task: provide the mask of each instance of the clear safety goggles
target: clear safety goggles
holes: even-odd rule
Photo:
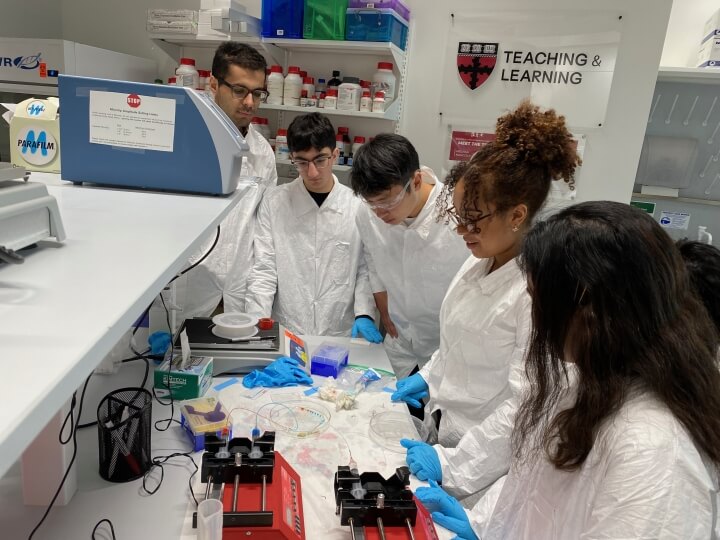
[[[414,173],[399,193],[390,200],[376,201],[369,201],[363,198],[363,200],[372,210],[389,210],[398,206],[404,198],[410,185],[415,177]]]

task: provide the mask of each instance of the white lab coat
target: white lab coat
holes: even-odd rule
[[[505,539],[525,540],[578,539],[614,539],[705,540],[716,538],[718,493],[717,470],[706,464],[682,425],[663,404],[646,392],[633,396],[601,430],[585,462],[577,472],[558,471],[542,453],[539,458],[512,467],[504,482],[493,487],[486,497],[501,486],[499,497],[489,517],[485,497],[468,513],[475,532],[482,540]]]
[[[435,184],[423,208],[412,224],[387,225],[366,205],[358,212],[357,224],[365,249],[365,256],[370,273],[370,280],[373,293],[387,291],[390,316],[399,334],[397,340],[387,335],[383,344],[397,378],[407,377],[416,365],[423,366],[438,347],[440,339],[439,314],[442,300],[453,277],[466,258],[468,252],[461,237],[456,234],[453,227],[443,222],[438,224],[436,202],[443,187],[430,168],[423,167],[424,181]]]
[[[514,397],[520,386],[522,378],[522,368],[531,326],[531,302],[526,289],[526,280],[515,258],[488,275],[493,259],[478,259],[471,256],[461,268],[452,282],[442,305],[440,316],[440,347],[419,373],[428,384],[430,398],[426,408],[426,416],[439,409],[442,415],[438,431],[438,443],[444,447],[455,447],[467,431],[479,424]]]
[[[348,336],[357,315],[374,315],[375,307],[371,292],[360,236],[354,224],[356,213],[362,203],[349,188],[340,184],[334,176],[334,188],[320,207],[311,197],[300,178],[267,191],[258,211],[255,244],[255,263],[249,279],[246,312],[257,316],[274,318],[294,332],[309,335]]]
[[[260,181],[248,187],[239,186],[238,189],[247,189],[245,193],[238,203],[222,221],[219,241],[208,258],[178,281],[178,304],[182,308],[181,318],[208,316],[215,310],[221,299],[224,299],[224,311],[244,311],[245,305],[246,282],[253,263],[253,242],[256,210],[267,187],[277,185],[277,176],[274,154],[268,142],[250,124],[246,140],[250,148],[250,154],[243,159],[242,173],[243,177],[259,177]],[[214,230],[202,247],[190,260],[190,264],[198,260],[211,246],[215,237]]]

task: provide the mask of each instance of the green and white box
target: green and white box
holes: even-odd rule
[[[170,358],[168,354],[163,362],[155,369],[154,378],[154,386],[157,394],[161,396],[169,396],[171,391],[173,399],[180,400],[195,399],[203,396],[212,383],[213,363],[213,358],[206,356],[190,356],[187,367],[182,369],[179,367],[182,360],[182,355],[174,354],[172,360],[172,368],[168,369]]]

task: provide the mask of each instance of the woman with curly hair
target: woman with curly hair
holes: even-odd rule
[[[402,441],[408,449],[408,465],[419,478],[440,481],[458,497],[468,496],[486,487],[508,470],[509,452],[491,452],[480,456],[472,439],[498,437],[502,444],[508,443],[517,402],[514,398],[523,382],[523,359],[530,330],[530,303],[525,280],[517,261],[523,239],[535,216],[546,200],[553,180],[562,179],[572,186],[576,167],[580,161],[563,117],[525,101],[514,111],[498,118],[495,142],[482,147],[469,161],[454,166],[445,184],[449,197],[440,197],[440,216],[453,222],[471,254],[452,282],[443,302],[440,316],[441,340],[439,349],[419,373],[399,381],[393,400],[418,399],[430,394],[426,412],[439,416],[438,444],[434,446],[414,441]],[[473,459],[486,458],[484,478],[472,473]],[[492,416],[495,426],[482,426]],[[466,433],[463,444],[455,448]]]
[[[525,364],[530,387],[522,402],[513,430],[513,462],[505,482],[496,484],[499,497],[493,508],[483,503],[490,493],[467,515],[454,499],[433,488],[417,489],[421,500],[426,490],[435,492],[429,505],[465,539],[608,539],[612,538],[705,540],[718,537],[718,472],[720,464],[720,378],[715,327],[696,294],[683,259],[664,230],[647,213],[617,202],[586,202],[571,207],[533,228],[525,239],[521,259],[532,301],[532,332]]]

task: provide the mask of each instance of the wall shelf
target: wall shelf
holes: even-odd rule
[[[274,110],[284,112],[296,112],[301,113],[320,112],[329,116],[340,116],[358,118],[368,118],[377,120],[396,121],[398,117],[398,108],[397,99],[390,104],[387,110],[383,114],[377,113],[347,110],[329,109],[314,107],[306,107],[283,105],[278,105],[263,103],[260,107],[261,110]]]
[[[700,68],[674,67],[660,66],[658,73],[657,80],[664,82],[678,82],[708,84],[720,84],[720,68]]]

